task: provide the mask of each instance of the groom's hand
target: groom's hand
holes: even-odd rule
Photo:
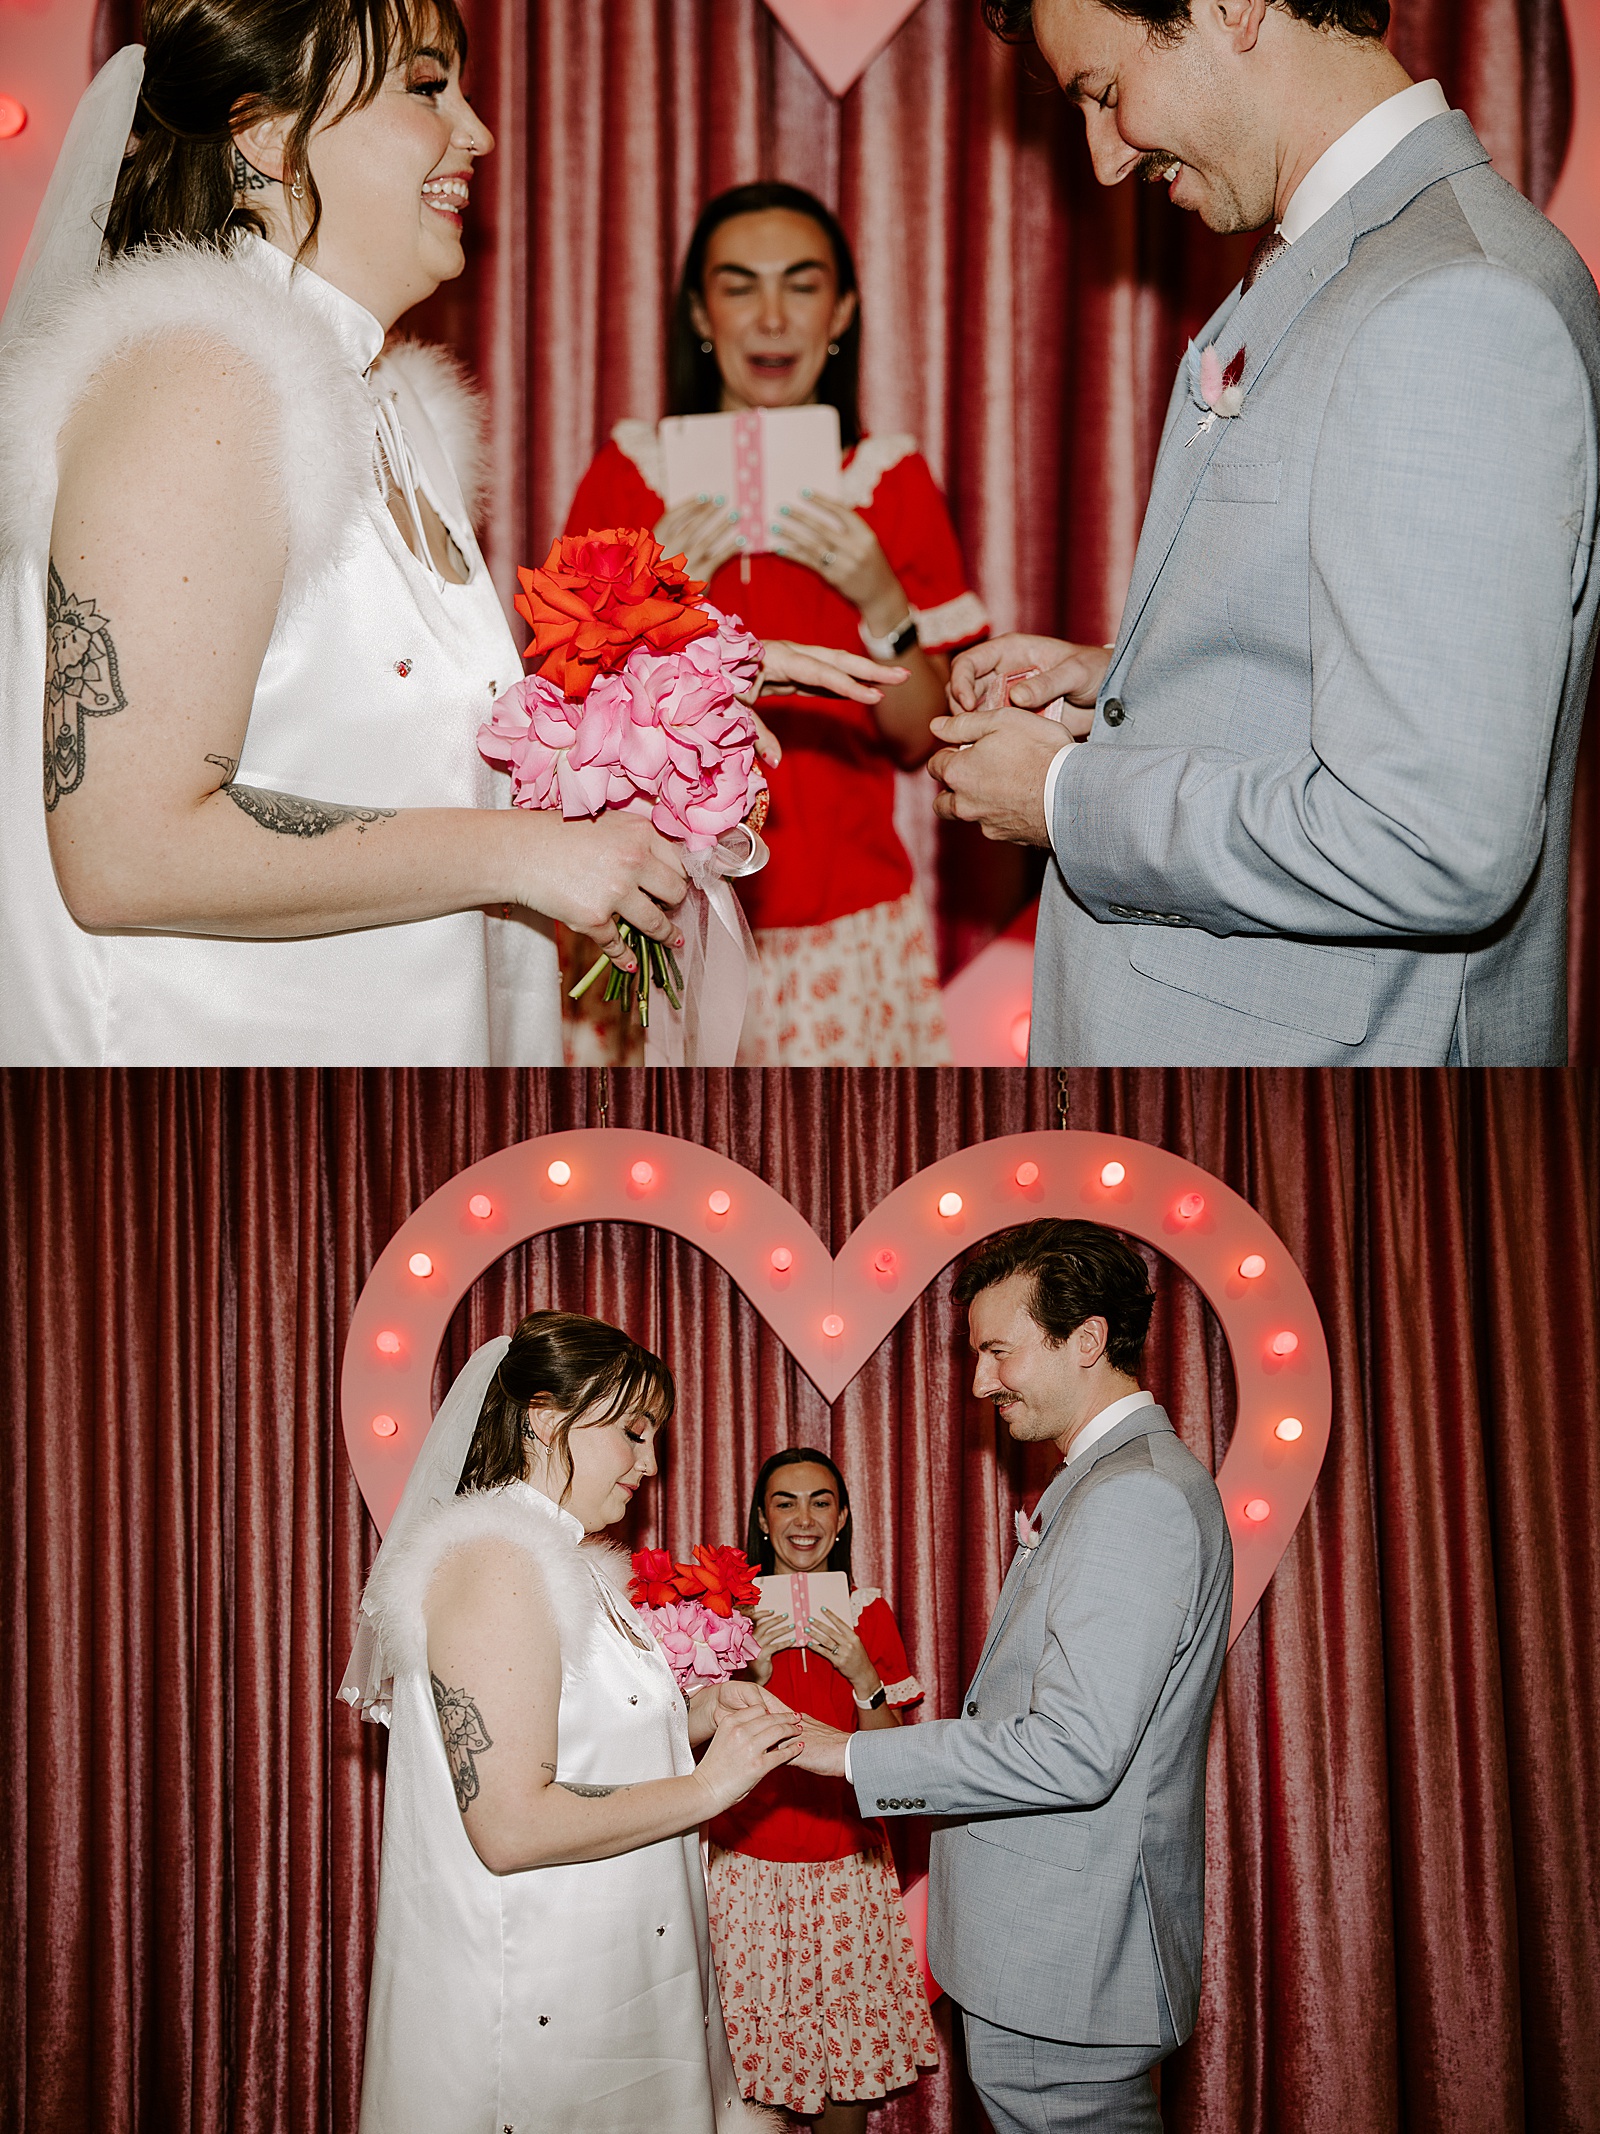
[[[799,1768],[817,1775],[841,1777],[845,1774],[845,1748],[852,1737],[802,1713],[803,1745],[795,1760]]]
[[[999,709],[943,716],[932,721],[932,732],[944,744],[927,765],[938,786],[934,810],[945,820],[978,822],[986,837],[998,841],[1048,846],[1050,841],[1044,808],[1044,786],[1049,765],[1068,736],[1060,725],[1029,711]]]
[[[1109,665],[1111,648],[1019,633],[1010,633],[978,643],[957,655],[952,665],[948,694],[953,712],[970,712],[1012,705],[1025,710],[1042,710],[1059,699],[1080,710],[1092,712]],[[1064,718],[1067,733],[1080,740],[1088,733],[1091,719]]]

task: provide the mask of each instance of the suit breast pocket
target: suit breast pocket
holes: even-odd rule
[[[1207,503],[1271,504],[1279,501],[1284,467],[1281,459],[1231,460],[1219,456],[1213,458],[1196,491],[1196,502]]]
[[[1073,1870],[1082,1870],[1087,1860],[1089,1833],[1079,1816],[1066,1811],[1043,1815],[988,1818],[968,1822],[965,1827],[971,1836],[1042,1864]]]

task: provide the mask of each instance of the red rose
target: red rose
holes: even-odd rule
[[[669,1552],[664,1549],[648,1549],[635,1552],[631,1560],[634,1575],[628,1589],[630,1601],[636,1606],[670,1606],[681,1597],[675,1568]]]
[[[712,617],[696,603],[706,587],[688,576],[683,557],[668,558],[645,529],[617,529],[559,538],[539,570],[518,569],[521,590],[514,607],[533,626],[534,638],[525,656],[570,699],[583,698],[597,672],[616,672],[638,645],[660,654],[670,653],[716,628]]]
[[[679,1590],[685,1598],[698,1599],[708,1610],[722,1617],[729,1617],[735,1604],[756,1601],[759,1597],[759,1587],[743,1550],[726,1546],[712,1548],[702,1544],[694,1549],[695,1563],[677,1565]]]

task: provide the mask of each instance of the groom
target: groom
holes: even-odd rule
[[[1226,1518],[1211,1474],[1186,1451],[1137,1374],[1153,1301],[1143,1260],[1121,1237],[1090,1222],[1045,1219],[999,1234],[964,1267],[955,1286],[978,1358],[973,1390],[991,1401],[1015,1440],[1053,1443],[1065,1461],[1023,1528],[960,1719],[846,1737],[808,1722],[801,1767],[851,1779],[864,1816],[923,1813],[951,1819],[931,1838],[928,1955],[935,1976],[963,2012],[969,2068],[996,2134],[1160,2129],[1148,2069],[1190,2034],[1198,2007],[1203,1912],[1204,1784],[1208,1730],[1231,1619],[1232,1557]]]
[[[1031,1031],[1034,1063],[1535,1064],[1564,1062],[1567,873],[1573,775],[1600,609],[1596,534],[1600,313],[1593,281],[1567,242],[1488,165],[1487,151],[1433,82],[1414,86],[1382,42],[1389,0],[986,0],[995,27],[1033,37],[1084,121],[1098,180],[1159,182],[1218,232],[1269,228],[1246,277],[1204,328],[1174,387],[1119,638],[1111,651],[1013,635],[960,656],[935,771],[941,812],[1054,851],[1040,909]],[[1010,704],[1035,710],[1065,696],[1065,729],[1005,707],[1008,676]]]

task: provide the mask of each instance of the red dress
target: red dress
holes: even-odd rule
[[[753,929],[812,927],[906,896],[913,870],[893,824],[895,769],[869,707],[833,697],[763,697],[760,711],[783,744],[783,762],[769,773],[772,806],[763,835],[772,856],[763,871],[737,885]],[[987,634],[987,616],[970,586],[943,495],[910,437],[865,438],[845,459],[844,498],[871,525],[918,618],[923,649],[950,652]],[[765,553],[722,565],[709,584],[709,599],[723,611],[739,616],[756,635],[862,652],[857,609],[815,571]],[[569,512],[568,533],[610,527],[655,527],[664,512],[655,426],[635,421],[621,423],[582,479]]]
[[[708,1896],[717,1981],[742,2094],[811,2117],[827,2100],[876,2099],[913,2081],[920,2069],[938,2064],[936,2038],[883,1827],[862,1817],[848,1783],[784,1767],[712,1823]],[[857,1729],[859,1714],[850,1682],[819,1654],[791,1650],[775,1655],[769,1687],[793,1707],[849,1733]],[[857,1589],[850,1598],[855,1627],[893,1703],[903,1712],[922,1700],[891,1610],[872,1589]]]

